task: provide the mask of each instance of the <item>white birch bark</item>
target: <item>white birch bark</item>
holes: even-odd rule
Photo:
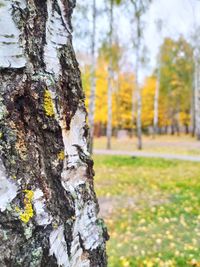
[[[93,150],[93,146],[94,130],[94,124],[95,110],[95,106],[96,82],[96,62],[95,51],[96,43],[95,45],[96,33],[96,0],[93,0],[93,18],[92,23],[93,21],[92,33],[91,52],[92,61],[91,68],[91,77],[90,90],[89,107],[89,111],[88,118],[90,130],[90,152],[92,155]]]
[[[111,145],[112,129],[112,89],[113,71],[113,65],[111,51],[113,42],[112,38],[113,40],[113,0],[110,0],[109,20],[109,25],[110,29],[109,36],[109,43],[110,55],[108,71],[108,92],[107,96],[108,100],[107,104],[108,104],[107,123],[107,149],[111,149]]]
[[[137,49],[136,54],[136,60],[135,77],[135,86],[137,101],[137,116],[136,120],[137,126],[137,147],[140,151],[142,148],[142,123],[141,119],[142,105],[141,93],[141,89],[139,85],[138,79],[138,75],[139,57],[139,52]]]
[[[154,137],[157,133],[158,135],[158,118],[159,102],[159,98],[160,82],[160,76],[161,60],[161,55],[159,54],[158,64],[157,77],[155,90],[154,103],[154,117],[153,121],[154,131]]]
[[[102,221],[98,217],[98,206],[93,186],[93,164],[88,151],[88,139],[84,96],[81,86],[80,73],[73,49],[72,42],[71,14],[76,1],[68,0],[49,0],[45,1],[33,0],[2,0],[0,10],[0,70],[0,146],[1,150],[0,159],[0,266],[10,267],[54,267],[58,266],[67,267],[105,267],[107,263],[105,249],[106,230]]]
[[[137,101],[137,117],[136,121],[137,125],[137,139],[138,139],[137,143],[137,147],[140,151],[142,148],[142,123],[141,118],[142,108],[141,89],[139,85],[138,77],[139,73],[140,56],[140,52],[141,38],[140,34],[141,28],[140,22],[141,23],[140,19],[140,15],[136,15],[136,22],[137,34],[136,49],[135,47],[136,52],[135,59],[136,57],[135,72],[135,86]]]
[[[195,93],[194,97],[195,101],[195,131],[197,139],[200,140],[200,64],[198,60],[198,55],[196,55],[195,60]]]

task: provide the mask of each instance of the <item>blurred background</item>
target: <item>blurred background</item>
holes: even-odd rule
[[[112,267],[125,266],[169,267],[178,266],[200,266],[200,104],[200,0],[78,0],[73,17],[74,38],[73,42],[81,71],[83,88],[85,92],[88,115],[88,123],[90,127],[90,152],[94,154],[95,168],[95,186],[100,206],[100,215],[105,220],[110,236],[108,243],[108,266]]]

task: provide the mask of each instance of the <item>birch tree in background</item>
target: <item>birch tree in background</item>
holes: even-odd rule
[[[135,53],[135,90],[137,102],[136,105],[138,106],[136,107],[137,113],[136,117],[137,137],[138,142],[137,147],[140,151],[142,148],[142,124],[141,117],[142,107],[141,94],[141,90],[139,84],[139,78],[140,58],[141,54],[140,54],[142,47],[142,39],[143,27],[142,16],[146,11],[150,4],[151,0],[131,0],[131,2],[134,8],[134,15],[135,35],[134,49]]]
[[[87,149],[88,128],[86,124],[86,113],[84,103],[84,96],[81,86],[80,73],[72,45],[72,37],[71,16],[75,1],[65,0],[30,1],[26,0],[22,1],[3,0],[0,9],[0,66],[1,70],[0,75],[1,84],[0,91],[0,144],[1,148],[0,163],[0,266],[31,266],[38,267],[42,266],[83,267],[106,267],[105,241],[107,234],[102,220],[97,218],[98,208],[97,202],[93,187],[93,164]]]
[[[200,139],[200,89],[200,40],[199,36],[200,32],[200,28],[197,23],[196,11],[192,1],[188,1],[190,4],[192,13],[193,23],[193,31],[191,35],[191,41],[193,48],[193,63],[194,61],[193,78],[192,94],[191,105],[191,112],[190,110],[191,118],[191,132],[192,136],[196,136],[199,141]]]
[[[154,101],[154,116],[153,123],[154,137],[157,133],[158,135],[158,116],[159,100],[159,96],[160,80],[160,76],[161,60],[161,51],[160,49],[158,56],[158,63],[157,76],[155,92]],[[157,30],[159,35],[161,35],[162,29],[162,20],[158,20],[156,24],[157,24]]]
[[[113,10],[114,0],[110,0],[109,7],[109,47],[110,53],[109,57],[108,76],[108,86],[107,103],[108,107],[107,118],[107,129],[106,133],[107,137],[107,149],[111,149],[111,145],[112,129],[112,88],[113,70],[112,53],[111,53],[113,41]]]
[[[193,82],[193,87],[192,104],[192,108],[191,112],[192,116],[192,132],[194,136],[194,133],[198,141],[199,139],[200,141],[200,36],[200,27],[198,27],[196,22],[194,19],[194,24],[193,26],[194,32],[192,35],[191,39],[193,47],[193,59],[194,63]]]
[[[199,43],[196,42],[196,44],[194,48],[194,108],[195,126],[195,134],[198,140],[200,140],[200,47]]]
[[[93,0],[93,4],[92,11],[93,15],[92,16],[92,35],[91,40],[92,38],[91,45],[91,60],[92,58],[91,67],[91,80],[90,89],[89,108],[88,118],[90,130],[90,151],[91,155],[93,151],[93,147],[94,129],[94,125],[95,107],[95,100],[96,82],[96,59],[95,55],[96,41],[95,43],[96,35],[96,0]]]

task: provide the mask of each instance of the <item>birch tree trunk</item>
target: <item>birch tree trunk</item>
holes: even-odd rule
[[[88,118],[90,129],[90,153],[94,152],[93,151],[93,147],[94,129],[94,125],[95,107],[95,100],[96,82],[96,76],[95,78],[96,72],[96,67],[95,48],[96,29],[96,0],[93,0],[93,23],[92,38],[91,55],[92,59],[91,72],[91,83],[90,92],[89,107],[89,111]]]
[[[160,81],[160,67],[161,61],[161,57],[159,54],[159,62],[157,74],[157,78],[155,91],[154,102],[154,118],[153,122],[154,126],[154,137],[157,133],[158,135],[158,118],[159,98]]]
[[[197,56],[197,59],[195,59],[195,130],[197,139],[200,140],[200,64]]]
[[[139,85],[139,73],[141,61],[141,54],[142,42],[143,26],[142,17],[143,15],[146,11],[151,1],[152,0],[144,0],[146,1],[141,0],[139,1],[131,0],[132,5],[133,3],[134,11],[134,18],[136,30],[135,28],[136,33],[135,36],[136,41],[134,42],[135,54],[135,86],[137,102],[137,116],[136,120],[137,132],[137,138],[138,140],[137,147],[140,151],[142,148],[142,121],[141,117],[142,113],[142,104],[141,93],[141,89]],[[133,100],[133,95],[132,97],[132,102]]]
[[[196,133],[196,103],[197,102],[196,99],[196,88],[197,90],[196,85],[196,61],[195,54],[193,51],[193,59],[194,63],[193,78],[192,87],[191,104],[191,108],[190,112],[191,118],[190,122],[191,128],[191,133],[192,137],[195,137]]]
[[[131,137],[133,137],[134,133],[135,116],[135,107],[136,109],[135,104],[135,87],[134,85],[132,89],[132,93],[131,98],[132,96],[131,103],[131,110],[132,124],[131,133]]]
[[[70,0],[49,0],[45,1],[37,0],[3,0],[0,9],[0,103],[0,206],[0,266],[23,267],[53,266],[72,267],[106,266],[105,241],[107,234],[102,220],[97,218],[98,207],[93,187],[93,163],[88,152],[87,145],[88,128],[86,124],[86,113],[84,103],[84,97],[81,86],[80,74],[72,46],[71,25],[71,15],[75,2]]]
[[[111,149],[111,145],[112,129],[112,88],[113,70],[113,66],[111,50],[112,50],[113,26],[113,0],[110,0],[109,20],[110,26],[109,41],[110,55],[108,71],[108,96],[107,94],[108,100],[108,104],[107,123],[107,149]]]
[[[142,148],[142,125],[141,118],[142,106],[141,91],[138,80],[138,66],[139,62],[138,53],[136,50],[136,61],[135,78],[135,86],[137,101],[137,117],[136,121],[137,127],[137,137],[138,141],[137,143],[137,147],[140,151]]]
[[[161,63],[162,59],[161,48],[158,55],[158,65],[157,76],[155,92],[154,101],[154,113],[153,126],[154,138],[158,133],[158,122],[159,104],[159,97],[160,85],[161,67]],[[161,37],[162,31],[162,24],[163,24],[162,20],[158,20],[156,23],[157,29],[158,32]]]
[[[193,138],[195,135],[195,133],[196,129],[195,131],[196,125],[194,124],[196,124],[195,105],[195,70],[193,76],[192,92],[191,103],[190,116],[191,118],[190,123],[191,127],[190,132]]]
[[[137,147],[140,151],[142,148],[142,124],[141,117],[142,107],[141,90],[139,84],[138,78],[139,72],[140,55],[139,53],[140,47],[141,41],[140,43],[141,35],[141,26],[140,15],[136,15],[137,32],[136,51],[136,55],[135,78],[135,87],[137,99],[137,117],[136,121],[137,131],[137,138],[138,140]]]

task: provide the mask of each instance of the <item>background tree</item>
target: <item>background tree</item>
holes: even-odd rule
[[[142,124],[144,128],[150,127],[153,125],[154,117],[154,111],[155,89],[157,81],[155,77],[153,76],[146,78],[144,85],[142,88]]]
[[[63,266],[67,267],[106,266],[105,244],[106,232],[101,220],[97,218],[98,207],[93,187],[93,164],[87,149],[88,128],[86,124],[86,113],[84,103],[84,97],[81,86],[80,74],[72,46],[71,25],[71,14],[74,6],[72,1],[8,1],[4,0],[1,7],[0,34],[0,44],[1,48],[0,61],[1,72],[0,77],[1,82],[0,99],[1,103],[0,116],[0,144],[1,148],[0,167],[0,178],[1,182],[0,193],[0,234],[1,238],[0,247],[0,266]]]
[[[109,21],[109,32],[108,36],[109,56],[108,75],[108,99],[107,97],[108,102],[108,106],[107,123],[107,129],[106,133],[107,137],[107,149],[111,149],[111,145],[112,129],[112,97],[114,72],[113,67],[114,69],[113,63],[114,65],[113,58],[112,50],[113,46],[113,36],[114,38],[113,32],[113,28],[114,18],[113,13],[114,5],[119,5],[121,2],[121,0],[109,0],[109,7],[108,11]]]
[[[142,55],[141,52],[143,49],[142,42],[141,44],[142,39],[143,25],[144,27],[142,20],[142,16],[146,11],[151,1],[152,0],[131,0],[131,2],[134,8],[134,16],[133,20],[135,27],[135,34],[134,39],[135,39],[134,43],[135,57],[135,68],[134,72],[135,76],[135,82],[134,86],[136,94],[137,102],[137,117],[136,121],[137,129],[137,134],[138,142],[137,146],[140,151],[142,148],[142,123],[141,119],[142,105],[141,95],[139,83],[139,71],[141,59]]]
[[[193,134],[195,133],[196,136],[199,141],[200,139],[200,41],[199,39],[200,27],[197,27],[195,23],[194,28],[194,34],[193,32],[192,37],[193,55],[194,66],[193,79],[193,86],[192,105],[192,120],[193,130]]]
[[[92,27],[91,46],[91,56],[92,60],[91,65],[91,79],[90,96],[89,109],[88,118],[90,130],[90,153],[92,153],[93,149],[93,145],[94,127],[94,120],[95,106],[95,102],[96,84],[96,57],[95,53],[96,47],[96,0],[93,0],[92,17]]]
[[[106,133],[107,137],[107,149],[111,149],[111,145],[112,129],[112,89],[113,71],[113,67],[112,56],[110,52],[109,55],[108,75],[108,89],[107,96],[108,94],[107,101],[108,108],[107,119],[107,129]],[[109,15],[109,46],[110,50],[112,49],[113,39],[113,8],[114,0],[110,0]]]
[[[190,121],[189,116],[187,121],[181,119],[180,115],[186,114],[190,114],[190,109],[191,101],[184,101],[187,99],[191,99],[192,91],[192,84],[193,62],[193,51],[191,46],[182,36],[176,41],[166,37],[163,44],[161,48],[161,63],[160,86],[160,96],[159,100],[162,105],[166,107],[166,111],[169,124],[171,125],[171,129],[172,133],[176,132],[179,133],[179,127],[180,123],[184,121],[185,126],[188,127]]]
[[[113,86],[115,88],[112,93],[112,128],[116,130],[121,129],[126,129],[131,130],[132,126],[131,108],[132,104],[130,96],[132,92],[132,85],[134,81],[134,75],[128,72],[122,71],[121,67],[121,63],[119,63],[121,57],[122,51],[118,44],[114,44],[112,49],[114,73]],[[107,103],[107,92],[108,82],[107,78],[108,74],[108,60],[107,53],[108,49],[106,45],[100,50],[99,56],[97,60],[96,79],[96,95],[95,104],[96,108],[95,113],[95,132],[96,136],[100,136],[106,132],[107,118],[107,112],[108,108]],[[90,83],[90,71],[89,66],[84,66],[83,71],[82,80],[86,95],[86,106],[88,107],[89,103]]]
[[[158,62],[157,75],[157,79],[155,88],[154,103],[154,117],[153,121],[154,137],[158,132],[158,115],[159,105],[158,107],[159,101],[159,97],[160,81],[160,77],[161,59],[161,55],[159,52],[158,57]],[[162,20],[158,20],[156,23],[158,34],[161,35],[162,29]]]

